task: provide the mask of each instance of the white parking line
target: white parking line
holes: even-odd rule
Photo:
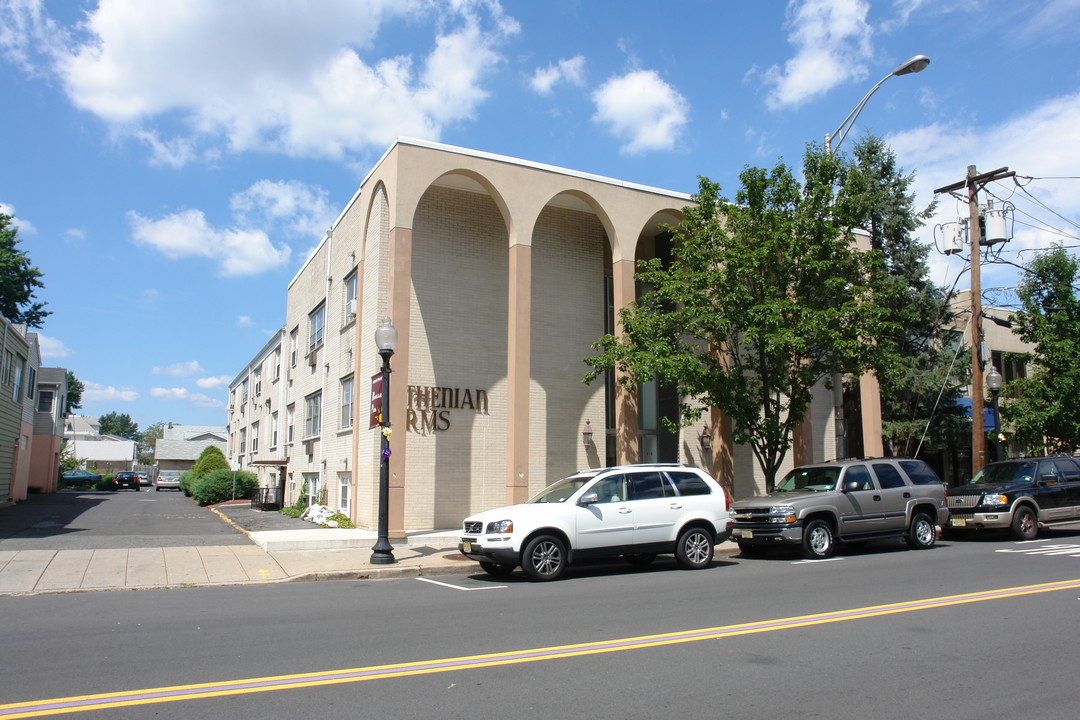
[[[823,559],[806,559],[792,562],[792,564],[810,564],[830,562],[843,560],[845,558],[836,557],[831,558]]]
[[[509,586],[502,585],[478,587],[464,587],[434,580],[428,578],[418,577],[417,580],[457,590],[466,591],[482,590],[501,589],[507,588]]]

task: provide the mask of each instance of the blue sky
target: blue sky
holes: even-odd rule
[[[695,192],[699,174],[718,181],[730,197],[745,165],[772,167],[780,156],[797,167],[806,143],[833,131],[872,86],[913,54],[927,54],[932,62],[922,73],[890,78],[870,100],[841,151],[867,130],[886,137],[906,170],[916,172],[918,201],[928,204],[934,189],[963,179],[969,164],[984,172],[1005,166],[1030,180],[999,182],[987,189],[1016,207],[1015,235],[1000,259],[1020,264],[1056,240],[1075,246],[1080,195],[1080,0],[863,0],[723,1],[553,0],[521,2],[486,0],[185,0],[181,2],[0,0],[0,134],[3,140],[0,208],[15,217],[23,248],[45,275],[39,296],[53,313],[41,329],[46,365],[69,367],[84,384],[83,413],[127,412],[143,428],[156,421],[224,426],[227,384],[284,321],[285,287],[374,163],[398,136],[437,141],[687,193]],[[1007,303],[1016,270],[1000,262],[983,269],[983,285],[991,302]],[[964,261],[933,253],[932,272],[937,283],[968,287]],[[929,243],[942,235],[933,228],[967,211],[946,197],[922,236]]]

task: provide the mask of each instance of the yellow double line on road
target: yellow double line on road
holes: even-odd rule
[[[301,688],[437,673],[631,650],[846,621],[1064,590],[1080,590],[1080,579],[1008,588],[833,612],[664,634],[643,636],[606,641],[389,665],[257,678],[70,697],[0,705],[0,719],[30,718],[100,709],[115,708]]]

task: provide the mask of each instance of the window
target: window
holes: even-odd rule
[[[709,495],[711,492],[709,485],[696,474],[688,472],[667,472],[668,476],[674,483],[678,491],[680,496],[703,495]]]
[[[627,475],[631,485],[631,497],[635,500],[655,499],[673,496],[674,492],[659,472],[638,472]]]
[[[281,371],[281,351],[280,347],[274,352],[274,381],[280,379]]]
[[[873,469],[875,474],[882,489],[901,488],[905,486],[905,484],[897,469],[891,465],[886,463],[873,463]]]
[[[246,451],[246,429],[241,428],[239,432],[239,454],[243,455]]]
[[[298,346],[298,328],[294,328],[290,334],[290,366],[295,367],[297,362]]]
[[[354,321],[357,311],[357,273],[354,271],[347,276],[344,282],[344,323],[347,324]]]
[[[262,371],[261,367],[254,370],[254,396],[257,397],[261,395],[261,391]]]
[[[599,480],[590,488],[589,492],[597,494],[599,503],[621,502],[627,500],[627,494],[624,481],[625,476],[621,474],[606,477]]]
[[[843,482],[845,486],[850,483],[854,482],[858,485],[854,490],[874,490],[874,484],[869,472],[863,465],[855,465],[848,468],[845,473]]]
[[[247,402],[249,393],[249,379],[245,378],[242,383],[241,401],[241,406]]]
[[[915,460],[903,460],[898,463],[915,485],[925,485],[942,484],[942,482],[933,470],[924,462]]]
[[[33,400],[36,387],[36,371],[32,366],[29,370],[27,388],[27,398]]]
[[[307,438],[319,435],[321,431],[321,391],[310,396],[305,399],[305,438]]]
[[[341,428],[347,428],[352,427],[353,423],[353,378],[349,377],[341,381]]]
[[[251,427],[251,452],[254,453],[258,452],[259,440],[259,422],[254,422]]]
[[[286,443],[292,443],[294,439],[294,404],[287,405],[286,413],[287,411],[286,420]]]
[[[17,359],[14,367],[13,386],[12,401],[18,403],[20,399],[22,384],[23,362],[20,357],[19,359]]]
[[[10,351],[6,351],[4,359],[4,364],[2,370],[2,380],[3,384],[11,384],[11,374],[13,370],[14,362],[14,354]]]
[[[279,428],[278,423],[279,417],[277,412],[273,412],[271,418],[271,448],[277,447],[278,443]]]
[[[309,315],[309,351],[318,347],[323,342],[325,319],[325,304],[321,305]]]
[[[51,413],[53,404],[54,392],[50,390],[40,390],[38,394],[37,410],[38,412]]]
[[[338,472],[339,488],[339,512],[349,515],[350,505],[351,473],[347,472]]]

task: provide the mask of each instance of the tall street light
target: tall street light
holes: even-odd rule
[[[889,78],[920,72],[930,64],[929,56],[919,54],[914,56],[903,63],[883,78],[869,90],[833,133],[825,135],[825,152],[829,155],[840,146],[869,99]],[[834,399],[835,450],[837,459],[846,458],[846,432],[843,407],[843,376],[839,373],[834,373],[832,378]],[[832,140],[839,136],[834,145]]]
[[[390,449],[389,445],[390,425],[390,360],[397,342],[398,335],[389,318],[384,316],[374,334],[378,353],[382,359],[382,399],[379,421],[381,440],[378,521],[378,537],[370,558],[371,564],[392,564],[396,562],[391,544],[388,539],[389,466]]]

